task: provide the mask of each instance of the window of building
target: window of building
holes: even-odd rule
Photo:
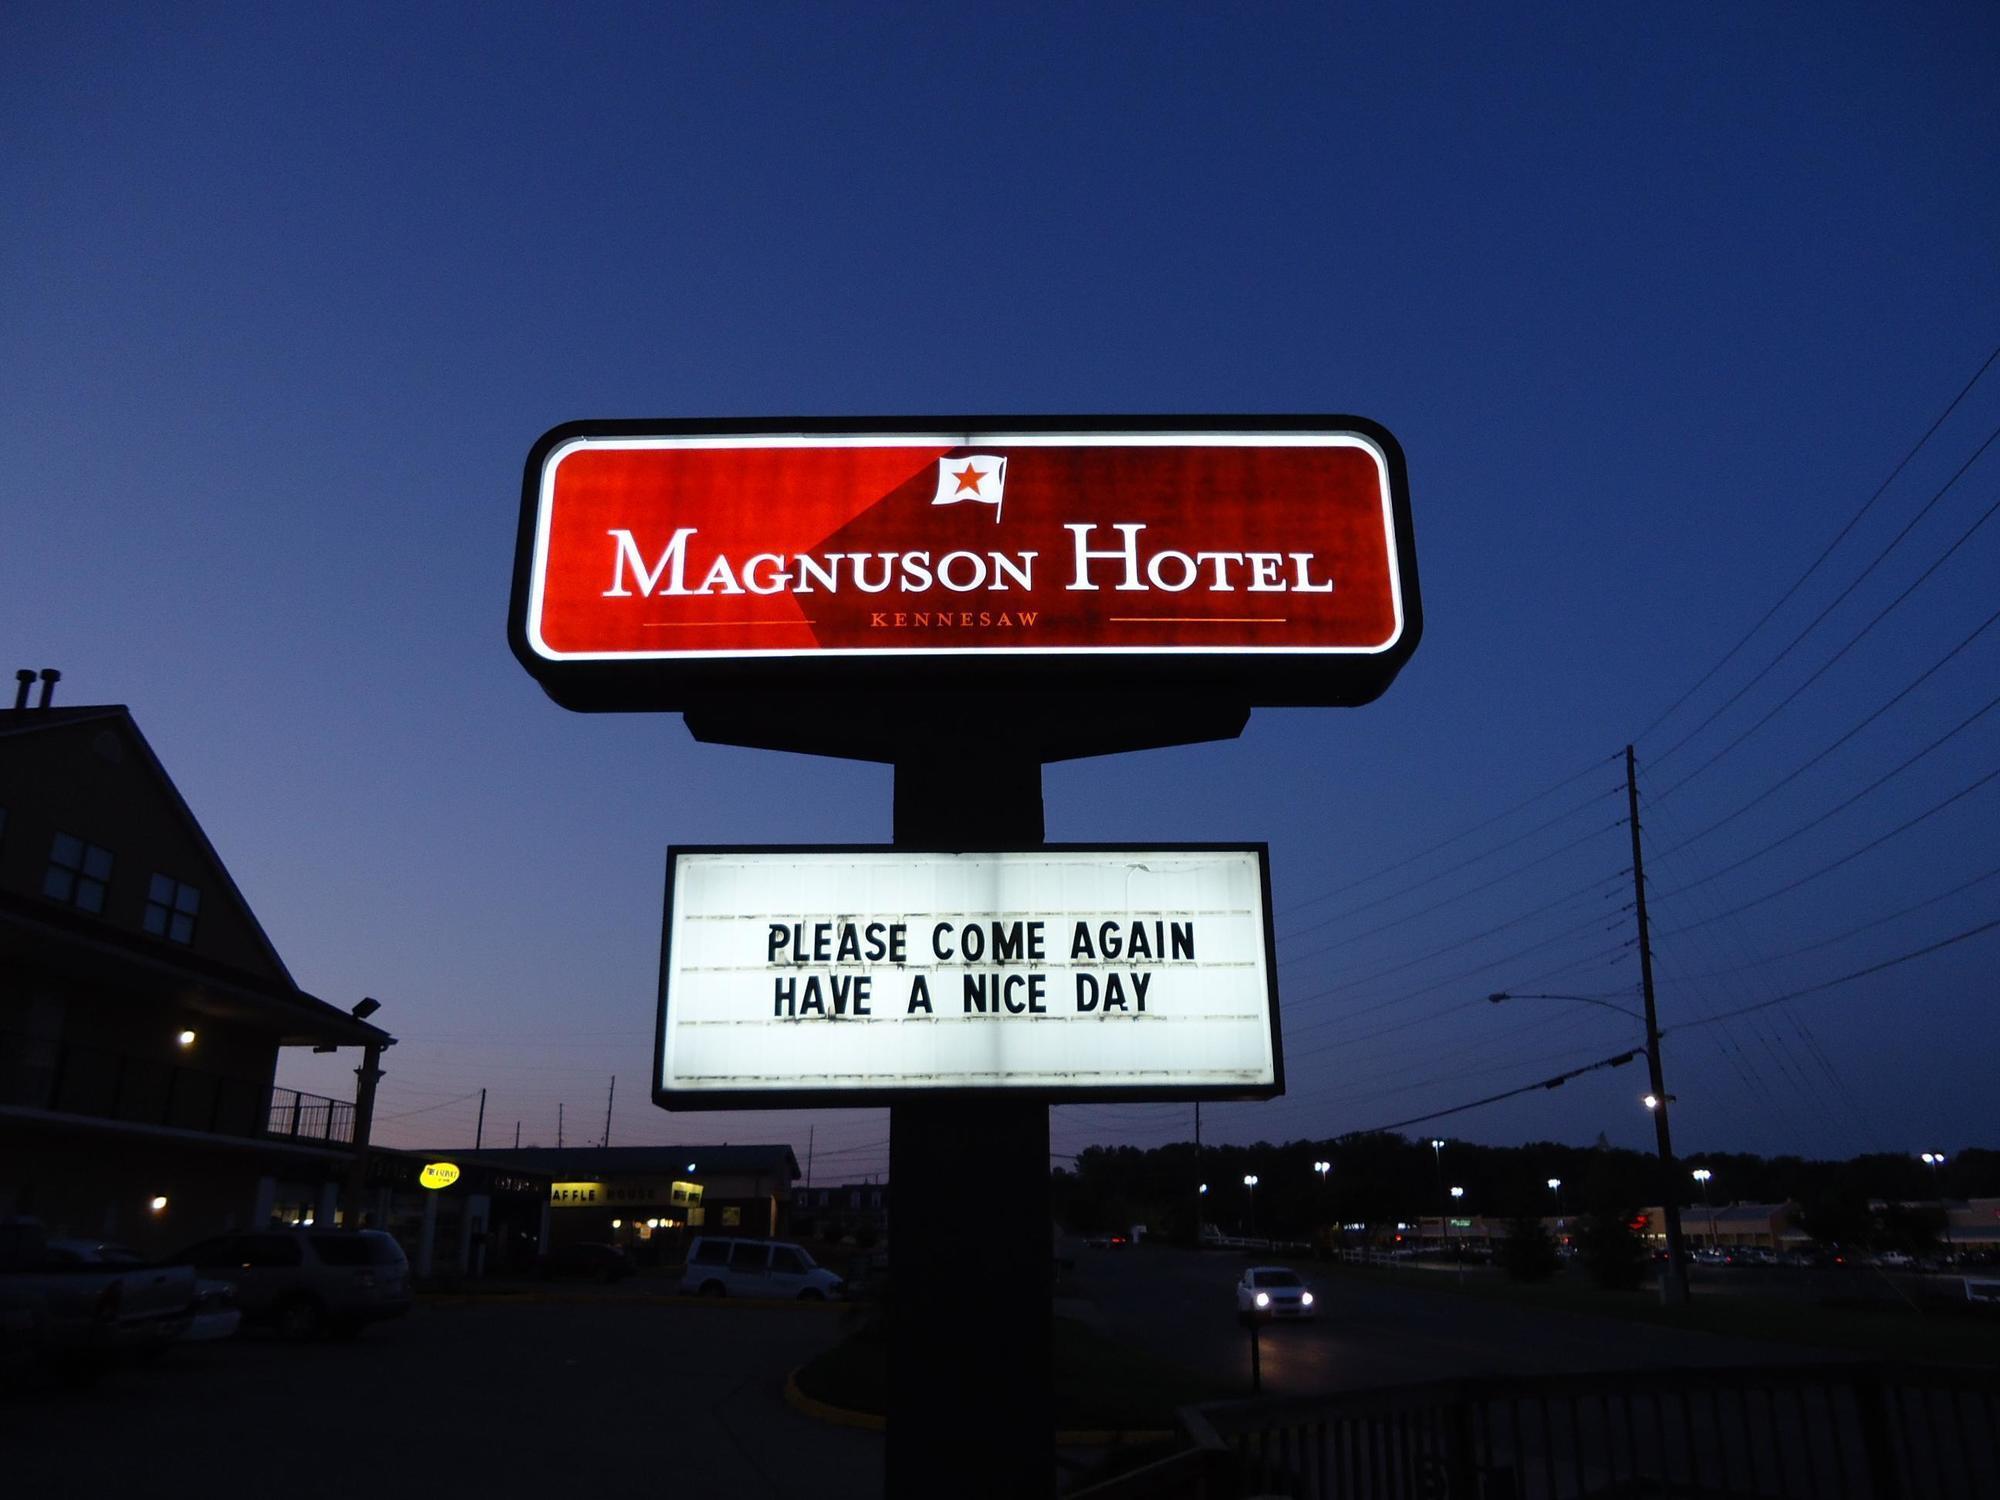
[[[102,912],[113,858],[109,851],[68,834],[58,832],[53,841],[49,863],[43,880],[43,895],[93,914]]]
[[[199,909],[199,890],[165,875],[156,873],[152,877],[142,923],[146,931],[183,945],[190,943]]]
[[[740,1227],[742,1222],[741,1207],[724,1207],[722,1211],[722,1227]]]

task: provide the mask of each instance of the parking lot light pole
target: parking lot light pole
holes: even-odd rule
[[[1712,1204],[1709,1193],[1709,1184],[1712,1178],[1712,1172],[1706,1168],[1697,1168],[1692,1171],[1692,1178],[1700,1184],[1710,1232],[1709,1249],[1715,1249],[1717,1244],[1716,1223]]]
[[[1247,1215],[1248,1225],[1245,1237],[1254,1237],[1254,1190],[1260,1178],[1255,1174],[1247,1174],[1242,1178],[1246,1189]]]
[[[1332,1165],[1329,1161],[1317,1160],[1313,1163],[1313,1169],[1319,1178],[1320,1188],[1320,1209],[1322,1216],[1326,1216],[1326,1179]],[[1333,1235],[1331,1223],[1328,1227],[1328,1246],[1332,1248]]]
[[[1460,1280],[1464,1277],[1462,1241],[1454,1247],[1454,1256]],[[1454,1206],[1462,1202],[1466,1191],[1462,1186],[1454,1185],[1449,1190]],[[1450,1222],[1447,1218],[1445,1230],[1448,1237],[1450,1229]]]
[[[1927,1152],[1921,1153],[1920,1159],[1930,1168],[1933,1177],[1934,1193],[1938,1198],[1947,1246],[1947,1261],[1955,1261],[1955,1247],[1951,1230],[1949,1207],[1942,1195],[1939,1179],[1939,1170],[1946,1160],[1944,1153]]]
[[[1560,1191],[1562,1184],[1562,1179],[1550,1176],[1547,1180],[1547,1186],[1554,1197],[1556,1209],[1556,1228],[1559,1239],[1563,1230],[1562,1209]]]
[[[1434,1137],[1430,1142],[1433,1150],[1440,1204],[1440,1252],[1444,1249],[1447,1236],[1448,1205],[1441,1165],[1441,1153],[1445,1140]]]

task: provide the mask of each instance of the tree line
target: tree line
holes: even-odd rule
[[[1662,1199],[1658,1157],[1600,1142],[1588,1148],[1542,1141],[1516,1146],[1489,1146],[1448,1139],[1436,1150],[1427,1139],[1379,1133],[1329,1140],[1202,1147],[1182,1142],[1146,1149],[1127,1146],[1089,1147],[1052,1176],[1056,1220],[1079,1233],[1107,1231],[1143,1223],[1153,1234],[1192,1241],[1198,1220],[1232,1232],[1305,1239],[1333,1224],[1361,1224],[1377,1229],[1444,1213],[1493,1221],[1558,1214],[1627,1216]],[[1918,1203],[2000,1195],[2000,1152],[1975,1148],[1951,1155],[1936,1174],[1914,1155],[1872,1154],[1839,1161],[1712,1152],[1682,1158],[1675,1171],[1678,1199],[1684,1211],[1703,1202],[1692,1168],[1709,1169],[1708,1200],[1717,1206],[1740,1202],[1795,1204],[1808,1231],[1818,1224],[1839,1240],[1839,1228],[1869,1221],[1871,1202]]]

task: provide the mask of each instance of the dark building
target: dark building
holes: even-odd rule
[[[782,1237],[791,1234],[792,1187],[801,1174],[793,1150],[787,1145],[535,1148],[481,1152],[479,1160],[499,1166],[514,1166],[550,1179],[550,1243],[604,1242],[623,1245],[643,1261],[671,1259],[693,1232]]]
[[[333,1224],[355,1151],[355,1105],[274,1086],[281,1048],[386,1047],[390,1035],[299,988],[179,792],[125,707],[0,709],[0,1215],[33,1214],[58,1233],[117,1238],[145,1252],[160,1252],[224,1230],[290,1222]]]
[[[851,1242],[863,1248],[885,1242],[888,1236],[890,1201],[888,1184],[871,1182],[801,1188],[794,1191],[792,1213],[794,1229],[799,1236],[833,1242]]]

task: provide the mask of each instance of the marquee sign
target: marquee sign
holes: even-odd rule
[[[1021,851],[943,852],[870,847],[777,849],[689,847],[670,850],[654,1082],[655,1102],[673,1109],[850,1105],[966,1091],[1016,1090],[1070,1103],[1086,1099],[1260,1099],[1284,1092],[1265,846],[1053,846]]]
[[[525,475],[510,634],[518,658],[556,700],[574,708],[691,709],[716,694],[761,689],[920,691],[925,685],[1225,683],[1252,704],[1353,704],[1377,696],[1412,652],[1421,629],[1403,455],[1386,430],[1358,418],[925,419],[707,423],[584,422],[555,428],[533,447]]]

